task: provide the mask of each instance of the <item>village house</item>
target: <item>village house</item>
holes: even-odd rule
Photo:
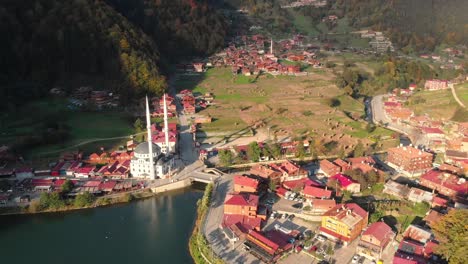
[[[262,221],[266,219],[266,212],[259,212],[259,198],[257,195],[249,194],[228,194],[225,199],[224,206],[223,226],[228,227],[235,225],[239,226],[246,232],[253,229],[260,230]]]
[[[436,191],[441,194],[453,198],[457,196],[462,196],[468,194],[468,184],[464,178],[460,178],[453,174],[439,171],[434,169],[429,171],[420,177],[420,185]]]
[[[96,168],[95,166],[84,166],[86,167],[81,167],[76,169],[74,172],[74,177],[79,178],[88,178],[92,176],[94,176],[94,172]]]
[[[387,164],[392,167],[410,176],[416,176],[421,174],[432,168],[433,154],[420,150],[410,146],[405,146],[403,147],[397,147],[388,149],[387,154]]]
[[[309,199],[312,198],[326,199],[330,199],[332,195],[332,191],[331,190],[323,189],[318,187],[310,186],[305,186],[302,192],[303,196]]]
[[[329,178],[329,180],[336,180],[338,185],[340,186],[336,186],[339,187],[344,191],[348,191],[352,193],[359,193],[361,188],[360,184],[355,181],[348,176],[341,174],[337,174]]]
[[[368,221],[368,213],[363,209],[353,202],[348,204],[339,204],[325,213],[322,217],[321,226],[319,229],[320,233],[334,241],[341,241],[345,245],[347,245],[356,239],[367,225]]]
[[[386,247],[390,245],[394,238],[395,234],[389,226],[383,222],[377,222],[370,225],[362,234],[358,245],[356,251],[357,254],[364,256],[369,259],[374,260],[378,260],[382,258],[382,253]]]
[[[255,179],[244,176],[239,175],[235,175],[233,180],[234,184],[234,192],[239,193],[255,193],[258,191],[259,181]]]
[[[315,214],[323,214],[336,206],[336,201],[333,199],[320,199],[310,198],[312,199],[308,199],[311,208],[310,213]]]
[[[279,164],[270,164],[270,168],[271,168],[281,173],[282,173],[281,180],[281,182],[287,181],[296,180],[309,177],[308,176],[308,172],[300,166],[295,163],[295,162],[288,160],[284,162]]]
[[[400,243],[397,251],[394,257],[394,263],[406,263],[402,260],[410,260],[414,263],[419,264],[427,263],[427,259],[432,256],[434,249],[438,243],[433,240],[433,236],[430,231],[418,226],[411,224],[405,231],[403,234],[403,239]]]
[[[320,169],[316,172],[318,173],[322,173],[326,176],[329,177],[337,174],[341,172],[341,167],[325,159],[320,161]]]

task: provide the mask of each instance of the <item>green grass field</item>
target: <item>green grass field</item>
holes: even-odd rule
[[[298,77],[290,76],[275,76],[264,74],[255,77],[251,76],[232,76],[229,68],[216,68],[207,70],[203,78],[181,75],[175,85],[185,85],[176,89],[180,90],[193,87],[194,91],[202,93],[209,92],[214,94],[214,104],[198,113],[202,115],[210,115],[214,121],[209,124],[201,124],[201,130],[214,137],[224,133],[228,135],[244,129],[254,125],[260,125],[256,132],[267,134],[267,127],[271,128],[271,136],[288,134],[293,137],[300,136],[314,135],[327,141],[334,140],[339,141],[348,147],[354,145],[359,140],[372,144],[383,135],[392,135],[389,131],[382,128],[370,133],[366,132],[366,121],[353,121],[348,115],[358,118],[364,115],[364,104],[360,101],[352,98],[336,87],[334,80],[335,76],[330,69],[320,69],[312,71],[310,75]],[[328,105],[331,98],[339,98],[340,106],[335,109]],[[249,81],[255,78],[255,82]]]
[[[460,107],[454,98],[450,89],[445,90],[435,91],[420,91],[414,94],[411,98],[409,102],[408,107],[414,111],[417,115],[428,114],[434,118],[439,118],[443,119],[448,120],[452,118],[456,110]],[[466,105],[468,105],[468,83],[464,83],[455,86],[456,90],[458,96],[462,102]]]
[[[69,131],[69,139],[59,144],[41,145],[27,150],[26,156],[36,155],[61,149],[86,141],[99,138],[119,137],[129,135],[134,133],[133,124],[134,120],[125,113],[109,111],[97,112],[89,112],[77,111],[68,109],[65,99],[46,99],[38,101],[32,102],[23,105],[19,111],[4,114],[0,119],[0,143],[7,144],[15,143],[18,137],[33,135],[40,133],[46,129],[50,123],[58,123],[67,126]],[[93,145],[91,142],[89,147],[85,145],[79,148],[91,149]],[[107,147],[115,142],[103,142]],[[94,146],[97,150],[100,146]]]

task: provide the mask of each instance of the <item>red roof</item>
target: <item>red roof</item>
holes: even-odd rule
[[[436,196],[433,199],[432,204],[438,206],[447,206],[448,201],[446,199]]]
[[[75,171],[75,173],[84,174],[88,174],[92,172],[95,168],[94,166],[92,167],[85,167],[77,168]]]
[[[338,216],[341,214],[346,215],[347,210],[349,210],[365,219],[366,217],[367,219],[367,212],[358,205],[354,203],[350,203],[346,204],[338,204],[333,208],[325,213],[324,216]]]
[[[390,240],[394,234],[393,233],[391,228],[383,222],[376,222],[372,224],[363,232],[362,236],[363,235],[369,235],[374,237],[379,241],[380,241],[381,246],[383,249]]]
[[[284,197],[287,191],[287,190],[281,187],[280,187],[276,190],[276,194],[282,197]]]
[[[236,224],[240,226],[243,232],[248,232],[249,230],[256,229],[260,229],[262,219],[258,217],[248,217],[243,215],[233,214],[224,214],[223,219],[223,226],[228,227],[233,225]]]
[[[332,175],[331,179],[334,179],[338,181],[341,186],[345,188],[350,185],[356,182],[347,176],[342,174],[337,174],[333,176]]]
[[[437,128],[425,127],[421,127],[421,131],[426,134],[442,134],[443,136],[444,132],[441,129]]]
[[[32,179],[31,182],[32,185],[35,186],[51,186],[53,183],[54,182],[50,179]]]
[[[442,185],[446,188],[456,191],[459,194],[463,194],[468,193],[468,182],[464,181],[460,178],[455,175],[448,173],[435,170],[430,170],[423,175],[421,176],[421,180],[426,180],[434,183],[438,185]]]
[[[259,188],[258,187],[259,182],[255,179],[244,176],[243,176],[238,175],[234,176],[234,184],[237,185],[245,186],[250,187],[255,189]]]
[[[306,186],[303,191],[303,194],[306,196],[321,198],[330,198],[332,193],[332,191],[319,188],[311,186]]]
[[[99,189],[101,190],[110,191],[114,188],[117,183],[116,181],[109,181],[99,184]]]
[[[257,195],[247,194],[234,194],[232,195],[228,195],[226,198],[225,204],[231,205],[244,206],[258,206],[259,198]]]
[[[303,179],[288,181],[286,181],[282,183],[283,187],[290,190],[297,188],[301,188],[301,190],[305,186],[308,179],[306,178],[301,178]]]
[[[249,237],[247,238],[254,238],[252,239],[248,239],[255,243],[257,241],[261,242],[262,243],[268,247],[269,248],[263,247],[262,248],[264,249],[269,253],[272,255],[278,250],[279,246],[279,245],[275,243],[260,233],[256,231],[253,230],[249,232]]]
[[[99,186],[101,183],[101,181],[88,181],[82,186],[85,187],[99,187]]]

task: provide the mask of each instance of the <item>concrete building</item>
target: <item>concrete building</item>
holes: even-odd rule
[[[426,152],[410,146],[405,146],[403,147],[397,147],[388,149],[387,164],[392,167],[409,176],[418,176],[432,168],[433,154]]]
[[[448,196],[453,198],[457,196],[465,196],[468,192],[468,184],[464,178],[460,178],[453,174],[436,170],[431,170],[426,173],[420,177],[420,185],[421,185],[436,191],[443,195]]]
[[[363,209],[354,203],[348,204],[339,204],[324,214],[322,218],[321,226],[318,231],[323,235],[335,241],[340,241],[346,245],[350,243],[356,239],[367,225],[368,221],[368,213]]]
[[[247,177],[246,176],[236,175],[233,180],[234,184],[234,192],[239,193],[256,193],[258,189],[259,182],[258,180]]]

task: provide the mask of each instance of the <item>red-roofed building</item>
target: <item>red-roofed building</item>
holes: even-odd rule
[[[116,181],[105,181],[107,182],[100,183],[98,187],[100,188],[98,189],[104,192],[108,193],[112,192],[117,183]]]
[[[226,198],[224,205],[224,214],[240,215],[254,218],[257,217],[257,212],[258,208],[259,198],[257,195],[249,194],[229,194]]]
[[[382,257],[382,253],[385,249],[388,246],[395,236],[395,234],[390,227],[383,222],[377,222],[370,225],[362,234],[358,245],[356,250],[357,254],[362,255],[372,260],[377,260]]]
[[[303,195],[307,198],[323,198],[330,199],[333,191],[311,186],[306,186],[302,192]]]
[[[464,178],[460,178],[455,175],[446,172],[442,172],[437,170],[431,170],[426,173],[420,177],[420,185],[427,187],[449,197],[462,196],[468,194],[468,184]]]
[[[432,201],[431,206],[433,208],[438,207],[443,208],[447,207],[448,201],[445,199],[441,197],[435,196],[434,197]]]
[[[309,201],[311,205],[311,213],[318,214],[322,214],[330,210],[336,206],[336,201],[333,199],[309,199]]]
[[[78,168],[76,169],[74,175],[77,178],[87,178],[93,175],[96,167],[94,166],[86,166],[88,167],[84,167]]]
[[[343,172],[349,169],[351,169],[350,163],[349,165],[346,161],[345,161],[341,159],[336,159],[332,162],[341,168],[341,169],[339,170]]]
[[[325,159],[320,161],[320,168],[319,172],[321,172],[327,176],[327,177],[332,176],[341,172],[341,168],[337,165]]]
[[[408,146],[403,147],[399,147],[393,148],[388,149],[387,164],[392,167],[401,170],[406,173],[412,175],[419,175],[423,173],[432,168],[433,154]]]
[[[233,225],[237,225],[241,230],[243,233],[247,233],[251,230],[255,230],[260,231],[261,228],[262,218],[258,217],[250,217],[242,215],[232,214],[224,214],[223,217],[223,221],[222,225],[225,227],[232,227]]]
[[[422,134],[429,138],[443,138],[444,136],[444,132],[439,128],[425,127],[421,127],[420,129]]]
[[[287,181],[296,180],[309,177],[307,171],[302,168],[294,162],[288,160],[280,164],[272,164],[269,166],[273,169],[282,173],[281,180],[282,182]]]
[[[354,202],[349,204],[339,204],[330,210],[325,213],[322,217],[321,227],[319,229],[320,233],[325,236],[333,240],[337,241],[337,240],[341,241],[346,245],[350,243],[358,237],[363,229],[367,226],[368,220],[368,213],[356,204]]]
[[[239,193],[256,193],[258,190],[259,181],[255,179],[244,176],[237,175],[235,176],[234,177],[234,192]]]
[[[271,168],[266,165],[257,164],[253,166],[252,166],[250,170],[250,172],[251,174],[259,176],[263,178],[269,179],[274,182],[278,184],[281,180],[282,173]]]
[[[279,245],[271,240],[260,233],[256,231],[250,231],[246,238],[246,243],[250,248],[250,252],[258,258],[266,263],[271,263],[276,261],[280,256],[283,250]]]
[[[340,186],[342,190],[345,190],[353,193],[357,193],[360,192],[360,184],[355,181],[349,177],[345,175],[341,174],[337,174],[333,176],[330,179],[336,180],[337,182]]]

